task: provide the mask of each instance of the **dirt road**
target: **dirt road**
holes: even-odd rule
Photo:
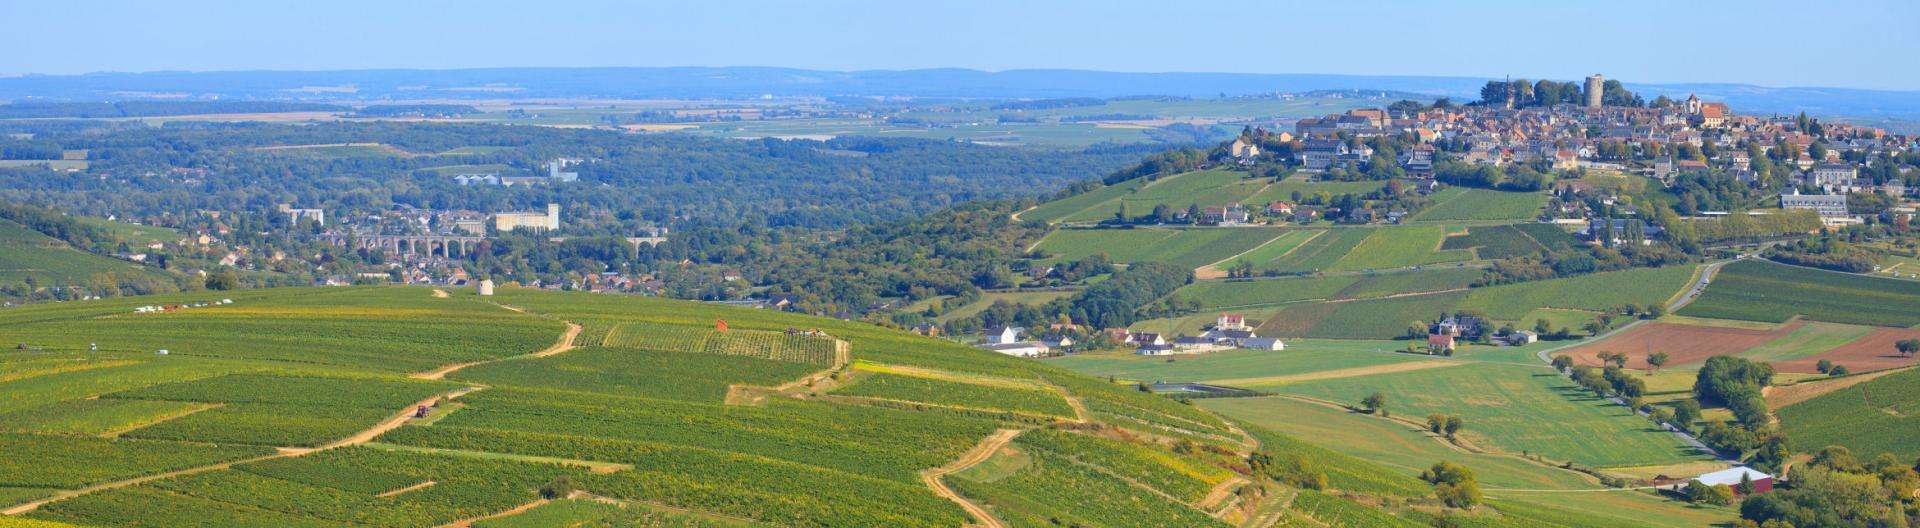
[[[388,419],[345,438],[314,448],[282,449],[274,454],[183,469],[93,485],[78,489],[63,491],[52,496],[12,507],[0,512],[6,515],[22,515],[33,511],[46,504],[103,491],[127,487],[153,481],[226,469],[236,465],[282,458],[298,457],[321,451],[365,443],[404,424],[418,407],[430,405],[443,398],[453,398],[478,390],[478,387],[464,387],[424,399],[402,409]]]
[[[513,356],[446,365],[433,371],[411,374],[411,378],[430,380],[439,380],[452,373],[469,367],[517,358],[541,358],[556,355],[576,348],[575,341],[582,329],[580,325],[567,321],[567,329],[556,343],[548,348],[532,353],[519,356]]]
[[[959,505],[978,521],[978,525],[990,528],[1006,528],[1005,524],[983,507],[961,496],[946,485],[942,479],[946,475],[967,469],[985,461],[1024,431],[1020,429],[1000,429],[989,435],[980,443],[957,459],[944,466],[923,470],[920,475],[924,483],[937,495],[954,502]]]

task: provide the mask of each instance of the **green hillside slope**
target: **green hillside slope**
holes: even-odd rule
[[[78,250],[58,239],[52,238],[10,221],[0,219],[0,284],[24,282],[30,279],[42,286],[104,281],[111,285],[117,278],[140,276],[165,278],[165,273],[155,269]]]

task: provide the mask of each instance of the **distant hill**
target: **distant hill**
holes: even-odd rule
[[[507,68],[434,70],[257,71],[110,73],[60,76],[36,75],[0,78],[0,99],[34,98],[67,101],[105,101],[185,95],[197,99],[336,100],[575,97],[638,98],[747,98],[764,96],[900,96],[1008,99],[1161,95],[1196,97],[1354,89],[1396,91],[1471,99],[1488,78],[1467,77],[1214,73],[1137,73],[1072,70],[1013,70],[994,72],[965,69],[830,71],[766,67],[674,67],[670,68]],[[1725,101],[1740,111],[1762,113],[1808,113],[1857,117],[1920,117],[1920,92],[1813,87],[1768,87],[1740,84],[1649,84],[1628,82],[1627,87],[1651,96],[1696,93],[1707,99]]]
[[[79,250],[64,242],[7,220],[0,220],[0,285],[22,282],[30,279],[43,286],[62,285],[85,282],[108,275],[118,278],[128,278],[140,276],[165,277],[166,273],[155,269]]]

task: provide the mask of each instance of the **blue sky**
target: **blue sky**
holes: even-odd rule
[[[113,71],[276,69],[447,68],[514,66],[780,66],[836,70],[959,67],[989,70],[1052,68],[1140,71],[1497,76],[1572,79],[1596,72],[1635,82],[1737,82],[1776,86],[1828,86],[1920,90],[1920,3],[1912,0],[1806,1],[1410,1],[1019,1],[813,0],[799,1],[542,1],[178,0],[156,1],[0,0],[0,73],[73,73]]]

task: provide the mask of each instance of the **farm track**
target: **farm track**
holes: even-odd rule
[[[58,493],[52,496],[12,507],[0,512],[6,515],[23,515],[47,504],[99,492],[112,490],[159,480],[227,469],[237,465],[277,459],[303,456],[308,454],[366,443],[383,434],[404,425],[418,407],[431,405],[444,398],[451,399],[480,389],[480,387],[465,387],[445,392],[422,400],[406,407],[382,422],[345,438],[315,448],[283,448],[273,454],[188,468],[98,484]]]
[[[550,499],[540,498],[510,509],[481,516],[463,519],[440,525],[438,528],[467,528],[477,522],[519,514],[540,506],[550,503]]]
[[[920,476],[923,482],[937,495],[959,505],[978,521],[977,525],[989,528],[1006,528],[1006,524],[983,507],[960,495],[945,484],[942,477],[975,466],[985,461],[1007,445],[1025,430],[1019,429],[1000,429],[984,438],[981,443],[946,465],[921,471]]]
[[[556,343],[546,349],[525,355],[498,358],[447,365],[433,371],[411,374],[412,378],[428,380],[439,380],[452,373],[469,367],[514,359],[532,359],[548,357],[576,349],[575,341],[582,330],[582,326],[572,322],[566,322],[567,329]]]

